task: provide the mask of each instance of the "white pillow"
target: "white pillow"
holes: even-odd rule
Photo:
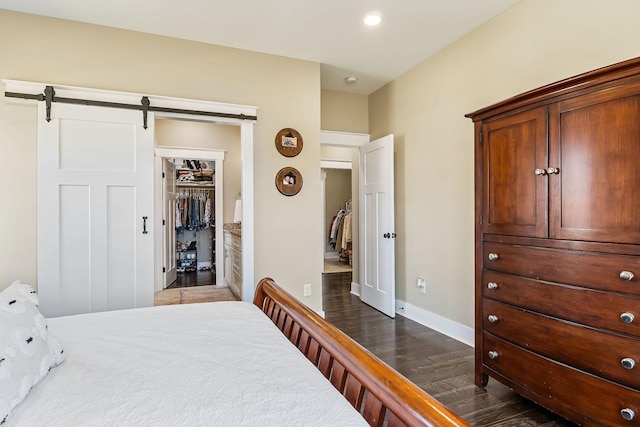
[[[49,333],[46,320],[38,310],[38,297],[34,290],[28,285],[16,281],[0,293],[0,423],[1,425],[10,413],[25,397],[32,387],[45,377],[51,368],[61,363],[65,357],[61,344],[58,339]]]

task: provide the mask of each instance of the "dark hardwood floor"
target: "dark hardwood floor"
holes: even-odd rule
[[[210,271],[201,271],[178,273],[176,281],[167,287],[167,289],[172,289],[177,288],[197,286],[214,285],[216,282],[216,274],[214,269]]]
[[[494,379],[490,379],[486,390],[476,387],[473,380],[474,353],[473,348],[399,315],[392,319],[361,302],[358,297],[350,294],[351,273],[324,273],[323,278],[323,307],[327,319],[362,345],[474,426],[510,427],[543,426],[554,426],[571,427],[575,425],[549,412],[530,401],[518,395]]]

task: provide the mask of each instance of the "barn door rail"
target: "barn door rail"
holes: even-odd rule
[[[51,121],[51,111],[52,103],[56,102],[70,104],[113,108],[135,110],[140,110],[143,114],[143,127],[147,130],[147,122],[148,112],[156,112],[202,116],[216,117],[245,120],[257,120],[257,115],[252,115],[227,113],[186,109],[156,106],[152,106],[148,96],[142,96],[140,104],[131,104],[97,100],[62,97],[56,96],[54,86],[46,86],[43,94],[33,94],[5,91],[5,97],[41,101],[46,102],[46,122]]]

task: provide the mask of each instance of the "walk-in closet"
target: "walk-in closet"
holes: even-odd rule
[[[325,231],[324,254],[324,274],[340,274],[345,284],[350,284],[352,279],[353,254],[352,199],[352,173],[350,169],[339,169],[327,168],[322,170],[324,182],[324,212],[323,227]]]
[[[171,161],[175,167],[175,226],[177,278],[175,286],[185,286],[209,284],[215,284],[216,264],[215,226],[216,228],[215,207],[214,162],[210,161],[183,159],[172,159]]]

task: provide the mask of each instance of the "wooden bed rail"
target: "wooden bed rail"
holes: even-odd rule
[[[255,295],[254,302],[273,322],[284,334],[323,374],[365,419],[372,426],[470,426],[465,421],[438,402],[432,397],[342,332],[276,285],[272,278],[264,278],[258,284]]]

